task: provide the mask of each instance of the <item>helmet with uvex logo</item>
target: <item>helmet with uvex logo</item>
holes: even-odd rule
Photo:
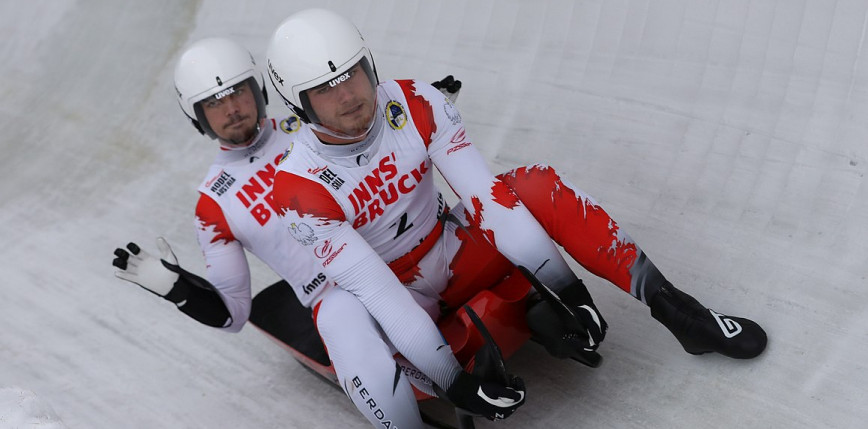
[[[357,64],[361,66],[374,88],[377,83],[376,71],[372,57],[363,37],[355,25],[344,17],[326,9],[308,9],[293,14],[281,23],[272,36],[266,53],[268,74],[274,87],[288,106],[305,122],[319,123],[318,119],[311,106],[305,91],[329,82],[339,83],[346,76],[347,72]]]
[[[267,94],[264,87],[261,73],[257,71],[253,58],[249,51],[234,41],[222,38],[206,38],[193,43],[180,57],[176,66],[174,76],[175,87],[178,101],[185,114],[200,132],[216,139],[217,137],[204,115],[201,102],[212,98],[231,93],[237,85],[247,83],[255,96],[259,119],[266,117]]]

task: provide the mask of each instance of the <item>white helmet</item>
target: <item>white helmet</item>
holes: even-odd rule
[[[195,42],[181,55],[176,66],[174,76],[175,87],[179,103],[186,116],[190,118],[199,132],[216,139],[218,137],[207,121],[199,102],[246,81],[250,86],[256,100],[259,120],[266,116],[267,94],[264,87],[261,73],[256,72],[256,67],[252,56],[245,48],[233,41],[221,38],[207,38]]]
[[[293,14],[282,22],[272,35],[266,54],[268,71],[272,84],[287,105],[304,121],[315,123],[319,122],[304,91],[336,79],[339,83],[341,76],[354,66],[360,63],[374,88],[377,84],[376,69],[370,52],[360,32],[351,21],[331,11],[323,9],[308,9]]]

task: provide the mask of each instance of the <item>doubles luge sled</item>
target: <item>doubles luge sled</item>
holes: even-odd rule
[[[438,327],[459,361],[465,369],[490,380],[499,380],[506,383],[506,371],[504,362],[533,337],[526,320],[529,293],[532,288],[555,309],[559,319],[569,330],[581,330],[575,316],[553,291],[540,282],[532,273],[522,267],[515,267],[511,274],[492,287],[476,291],[473,296],[457,309],[447,310],[437,323]],[[311,309],[302,306],[290,285],[283,280],[264,289],[254,297],[249,321],[274,341],[286,349],[304,366],[333,384],[339,386],[335,372],[313,321]],[[579,351],[571,358],[590,367],[598,367],[603,359],[597,352]],[[459,429],[473,428],[472,414],[456,409]],[[455,428],[450,425],[423,414],[423,421],[430,426],[438,428]],[[434,398],[414,388],[418,401]]]

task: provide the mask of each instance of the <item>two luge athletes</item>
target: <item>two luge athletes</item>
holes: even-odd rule
[[[581,265],[649,306],[652,317],[668,328],[689,354],[715,352],[738,359],[754,358],[766,348],[766,333],[752,320],[716,313],[673,286],[639,247],[595,201],[548,166],[532,164],[495,176],[471,141],[455,104],[436,88],[415,79],[379,82],[372,55],[358,29],[347,19],[327,10],[309,9],[290,16],[274,32],[267,51],[266,76],[295,115],[280,121],[266,117],[267,98],[262,76],[248,51],[226,39],[208,39],[195,43],[182,54],[175,71],[175,84],[182,109],[201,132],[218,141],[221,149],[201,186],[195,227],[207,266],[205,279],[181,269],[165,240],[159,239],[160,259],[131,244],[115,251],[118,275],[174,302],[180,310],[203,323],[237,333],[251,312],[250,274],[244,250],[252,252],[292,285],[301,303],[314,309],[315,321],[344,390],[372,425],[405,428],[422,426],[410,379],[401,375],[394,356],[397,351],[443,389],[455,404],[493,419],[508,417],[524,400],[524,384],[516,377],[506,385],[484,381],[463,371],[436,328],[441,294],[448,288],[479,288],[494,284],[518,265],[528,268],[570,305],[584,329],[573,333],[555,324],[530,324],[552,354],[565,358],[581,350],[597,350],[608,326],[588,293],[556,248],[555,242]],[[461,200],[455,207],[447,207],[432,178],[436,167]],[[544,301],[530,307],[529,314],[552,312]]]

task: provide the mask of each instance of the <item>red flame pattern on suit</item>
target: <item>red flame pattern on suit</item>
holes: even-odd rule
[[[211,241],[213,244],[222,240],[225,244],[235,240],[230,228],[221,208],[213,199],[201,193],[196,209],[196,214],[197,220],[201,229],[204,230],[213,226],[215,234]]]
[[[590,200],[577,195],[574,190],[563,182],[554,169],[542,166],[520,167],[499,178],[517,193],[522,202],[542,225],[550,236],[568,252],[574,259],[591,272],[609,280],[625,291],[630,292],[631,282],[630,270],[637,259],[637,247],[629,238],[623,239],[619,236],[619,226],[601,207]]]

